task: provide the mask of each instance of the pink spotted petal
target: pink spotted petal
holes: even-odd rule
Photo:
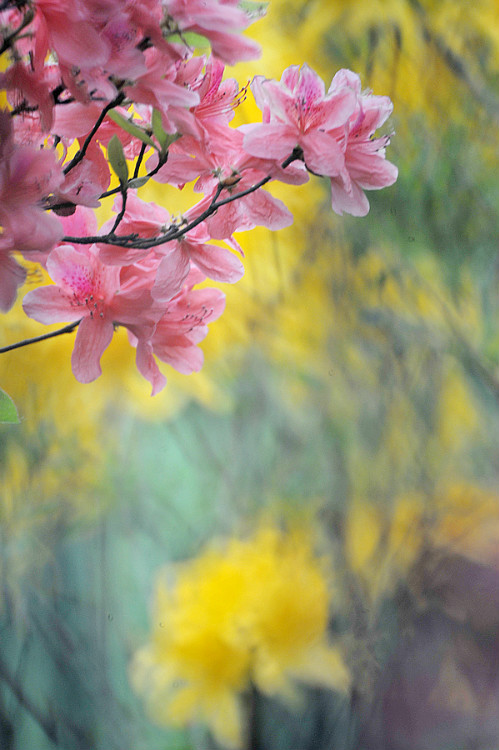
[[[90,295],[94,270],[93,258],[82,251],[80,252],[71,245],[60,245],[52,251],[47,261],[47,269],[50,276],[55,283],[70,294],[78,288],[85,287],[84,291],[88,291]]]
[[[320,77],[306,62],[299,70],[297,78],[295,66],[283,73],[281,80],[289,89],[295,91],[301,100],[308,104],[324,98],[325,88],[323,80]]]

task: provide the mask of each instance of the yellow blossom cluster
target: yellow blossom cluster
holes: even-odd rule
[[[327,569],[332,562],[315,555],[312,532],[304,529],[285,532],[272,525],[264,525],[249,539],[232,538],[225,546],[211,546],[195,558],[161,572],[156,587],[152,630],[149,643],[136,653],[131,668],[131,678],[136,689],[145,695],[152,717],[161,723],[181,726],[193,721],[205,722],[217,740],[228,747],[240,747],[245,733],[244,699],[252,685],[264,694],[292,699],[296,697],[294,680],[343,690],[348,684],[348,674],[338,647],[331,645],[327,633],[332,592]]]

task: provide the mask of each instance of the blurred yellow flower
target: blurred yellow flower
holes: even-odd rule
[[[331,591],[323,560],[314,553],[312,532],[303,530],[284,532],[273,526],[265,526],[247,540],[232,539],[225,548],[209,548],[197,558],[178,565],[173,583],[168,583],[168,571],[161,573],[156,589],[153,630],[149,643],[135,654],[131,669],[131,678],[136,690],[145,693],[152,716],[160,723],[183,726],[190,721],[201,721],[207,724],[216,739],[228,747],[240,747],[244,736],[244,695],[252,684],[266,694],[290,698],[295,696],[293,680],[342,689],[348,685],[348,674],[338,649],[328,643],[327,630]]]

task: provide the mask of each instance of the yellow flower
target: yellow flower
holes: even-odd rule
[[[294,698],[293,679],[329,687],[344,688],[348,682],[348,675],[338,650],[327,642],[327,626],[331,592],[323,561],[314,555],[312,534],[308,532],[284,532],[272,526],[264,526],[248,540],[233,539],[225,548],[210,548],[194,559],[178,566],[173,584],[167,585],[168,571],[161,573],[156,590],[153,631],[149,643],[136,654],[131,667],[131,679],[136,689],[146,694],[152,717],[163,724],[184,725],[191,721],[203,721],[222,745],[240,747],[244,735],[243,696],[252,683],[264,693]]]

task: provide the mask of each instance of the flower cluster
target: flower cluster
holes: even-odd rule
[[[250,86],[262,113],[262,122],[231,128],[235,107],[246,94],[233,79],[224,79],[224,66],[258,55],[257,45],[241,35],[256,15],[232,0],[74,0],[62,4],[49,0],[8,0],[0,5],[0,32],[5,62],[0,79],[9,106],[0,115],[0,311],[9,311],[26,276],[17,254],[43,265],[54,284],[30,291],[23,300],[26,314],[45,325],[64,321],[78,327],[71,368],[79,382],[90,382],[101,374],[100,360],[117,326],[127,327],[139,370],[157,393],[167,381],[157,365],[157,358],[187,374],[202,367],[202,354],[197,345],[223,309],[223,293],[197,286],[207,278],[233,284],[244,274],[234,233],[262,226],[275,230],[291,225],[291,211],[262,187],[275,180],[300,185],[314,173],[331,181],[333,210],[364,216],[370,207],[363,191],[393,184],[398,170],[384,158],[389,136],[374,137],[392,110],[389,99],[362,92],[359,77],[344,69],[335,76],[329,89],[307,65],[287,68],[280,82],[257,77]],[[190,182],[201,199],[180,217],[172,218],[164,208],[143,202],[136,192],[149,178],[181,189]],[[103,199],[114,196],[113,219],[98,228],[94,212]],[[211,55],[196,55],[191,45],[200,35],[211,48]]]
[[[241,700],[251,683],[264,694],[291,698],[294,694],[293,680],[343,690],[348,684],[348,675],[338,648],[329,644],[327,636],[328,618],[331,595],[323,560],[314,555],[311,531],[285,532],[272,526],[264,526],[248,540],[232,539],[225,549],[209,548],[198,557],[177,566],[174,583],[168,584],[168,570],[159,577],[155,597],[153,629],[150,642],[136,654],[131,669],[132,680],[137,690],[146,695],[153,716],[161,723],[182,725],[192,720],[204,721],[221,743],[233,747],[241,746],[244,721]]]

